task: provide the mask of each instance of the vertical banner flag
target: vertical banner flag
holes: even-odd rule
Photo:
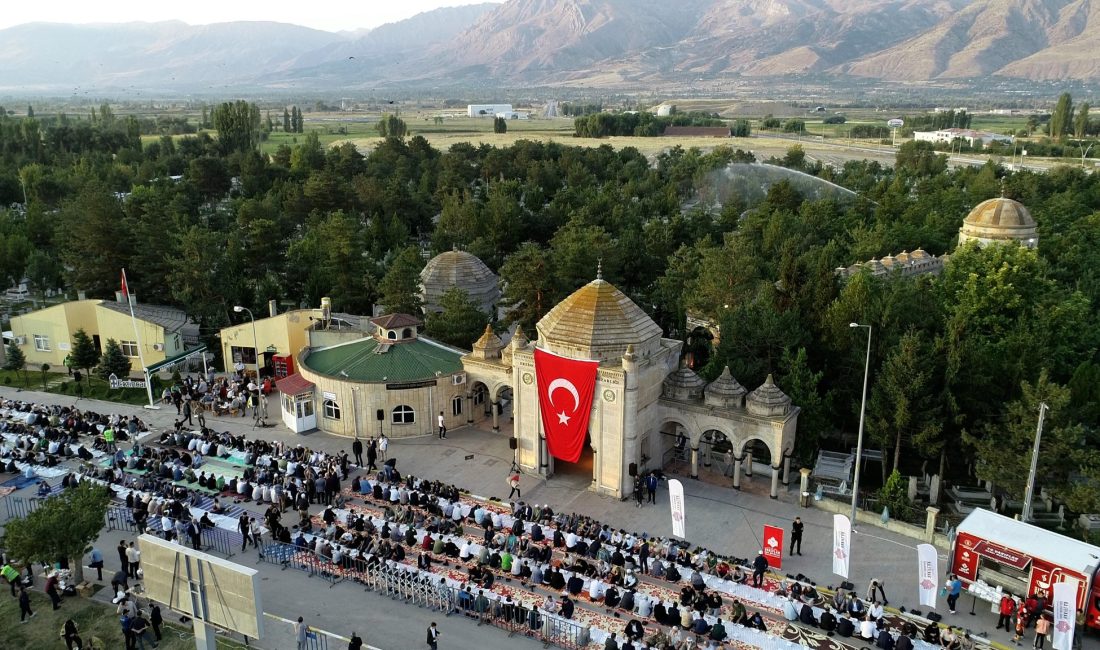
[[[833,520],[834,527],[833,542],[833,573],[845,578],[849,578],[850,543],[851,539],[851,527],[849,519],[845,515],[835,514]]]
[[[683,486],[679,480],[671,478],[668,482],[669,486],[670,504],[671,510],[673,535],[682,539],[686,538],[686,527],[685,506]]]
[[[764,525],[763,536],[763,554],[769,565],[773,569],[778,570],[782,568],[782,551],[784,547],[784,529],[779,527],[768,525]]]
[[[124,268],[121,272],[121,294],[123,298],[128,298],[128,288],[126,276]]]
[[[1053,650],[1072,650],[1073,639],[1075,631],[1079,584],[1077,580],[1067,578],[1064,582],[1055,583],[1053,589],[1053,611],[1054,617],[1052,643]]]
[[[919,601],[921,606],[935,608],[937,599],[938,577],[938,555],[935,547],[929,544],[919,544],[917,548]]]
[[[577,462],[581,456],[589,423],[593,395],[599,361],[594,361],[570,359],[536,348],[534,352],[535,373],[542,421],[549,453],[555,458],[569,462]]]

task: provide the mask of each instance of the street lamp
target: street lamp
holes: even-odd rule
[[[854,476],[852,490],[851,515],[851,525],[855,528],[857,510],[858,494],[862,455],[865,417],[869,371],[869,364],[871,349],[872,326],[851,322],[850,328],[867,328],[867,346],[865,362],[865,369],[858,434]]]
[[[259,385],[260,374],[259,353],[258,340],[254,317],[250,309],[239,305],[235,305],[232,310],[236,313],[246,312],[249,316],[251,321],[253,333],[254,351],[254,360],[256,365],[257,383]],[[266,403],[266,398],[263,396],[261,388],[259,400],[263,417],[266,417],[267,412]]]

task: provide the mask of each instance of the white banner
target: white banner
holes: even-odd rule
[[[1076,579],[1068,579],[1054,584],[1052,609],[1054,615],[1052,643],[1053,650],[1072,650],[1073,639],[1075,630],[1079,583]]]
[[[833,573],[845,578],[849,578],[849,569],[851,534],[851,527],[849,519],[845,516],[840,514],[835,514],[833,520],[834,525],[833,544]]]
[[[938,577],[938,554],[936,548],[929,544],[919,544],[917,548],[919,601],[921,606],[935,608],[937,599]]]
[[[673,479],[669,479],[669,486],[670,502],[672,521],[672,527],[673,535],[682,539],[686,538],[686,523],[685,506],[683,486],[679,480]]]

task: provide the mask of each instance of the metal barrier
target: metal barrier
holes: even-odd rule
[[[352,570],[337,566],[329,559],[318,556],[312,549],[297,547],[291,544],[277,543],[271,543],[263,546],[259,554],[259,561],[280,566],[284,569],[291,568],[306,572],[310,577],[317,576],[328,582],[330,587],[344,580],[344,572]]]
[[[123,506],[110,506],[106,513],[106,525],[109,530],[119,530],[134,533],[148,533],[163,536],[165,532],[161,517],[154,516],[149,519],[143,528],[133,517],[131,508]],[[201,529],[201,546],[203,551],[213,551],[229,557],[233,556],[242,540],[240,533],[219,528],[211,528],[207,527]]]
[[[35,511],[38,507],[40,502],[39,498],[24,498],[10,495],[4,499],[7,511],[8,519],[20,519]]]

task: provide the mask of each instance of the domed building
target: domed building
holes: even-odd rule
[[[537,324],[537,339],[530,342],[520,330],[504,345],[489,329],[462,360],[471,394],[485,394],[491,400],[494,429],[498,431],[502,402],[512,395],[512,431],[516,462],[523,471],[568,481],[601,494],[623,499],[633,492],[633,475],[663,468],[677,454],[690,464],[691,476],[697,476],[701,464],[710,464],[711,456],[732,451],[734,487],[740,486],[742,460],[751,463],[755,448],[767,452],[772,473],[771,495],[776,497],[781,469],[789,470],[788,459],[793,447],[799,409],[770,379],[745,399],[746,391],[727,371],[710,385],[689,368],[679,366],[683,342],[663,337],[661,329],[636,303],[599,276],[551,309]],[[587,410],[584,444],[579,461],[569,462],[550,454],[540,400],[540,376],[535,367],[535,350],[569,360],[585,361],[595,365],[595,380],[590,403],[579,399],[572,383],[566,388],[560,375],[545,387],[553,404],[553,390],[569,391],[561,417]]]
[[[1016,201],[1002,196],[981,202],[966,217],[960,230],[959,241],[960,246],[969,241],[976,241],[983,246],[990,244],[1016,241],[1027,248],[1034,248],[1039,244],[1036,224],[1029,211],[1024,205]]]
[[[438,312],[442,311],[441,302],[443,295],[452,288],[458,288],[464,291],[478,308],[487,315],[494,316],[497,304],[500,298],[499,278],[477,257],[467,252],[456,249],[436,256],[427,263],[420,273],[421,287],[420,296],[425,313]]]

